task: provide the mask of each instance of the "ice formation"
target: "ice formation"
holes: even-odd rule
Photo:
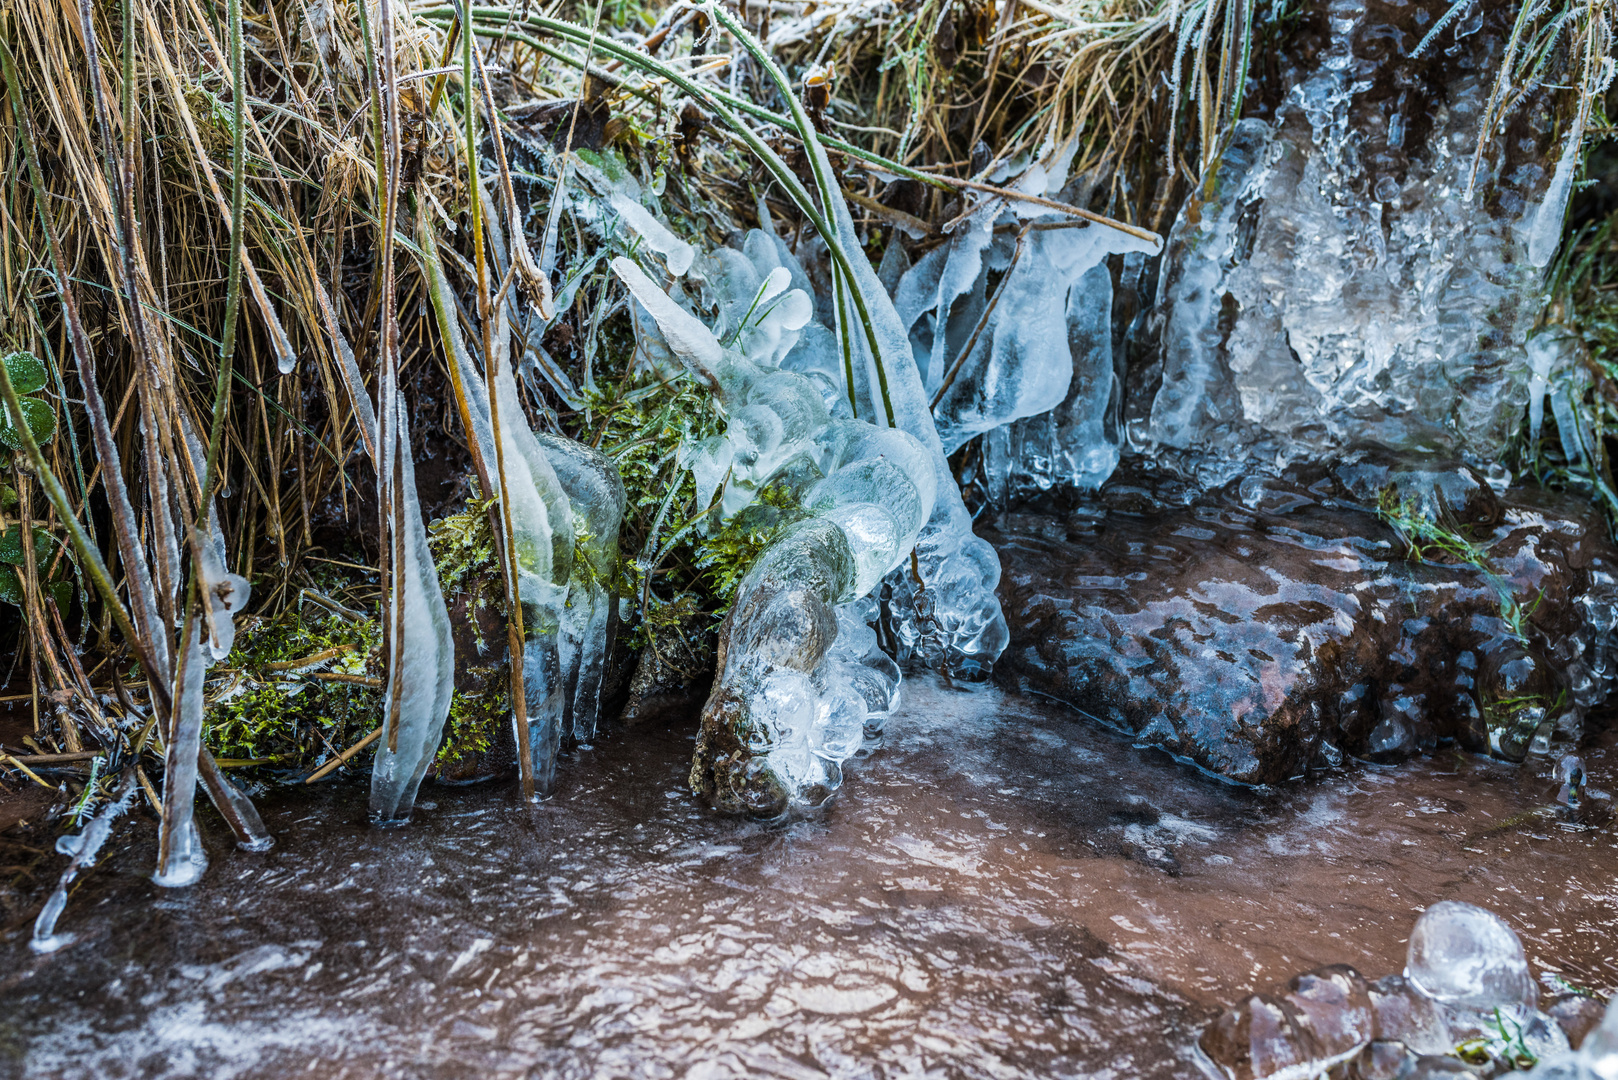
[[[611,265],[653,322],[664,345],[695,377],[714,387],[730,418],[725,434],[690,448],[685,461],[696,479],[699,501],[717,500],[720,518],[751,512],[768,517],[774,536],[742,581],[721,637],[718,677],[704,713],[693,783],[726,809],[775,814],[793,803],[817,803],[841,783],[841,764],[895,705],[899,668],[879,650],[868,622],[877,614],[870,593],[909,556],[939,497],[938,475],[922,441],[905,431],[832,416],[818,384],[806,375],[776,366],[809,323],[811,301],[801,290],[790,289],[791,269],[769,263],[780,254],[761,232],[747,240],[759,263],[732,252],[716,254],[703,264],[707,282],[720,298],[722,339],[660,289],[632,260],[619,257]],[[767,506],[754,500],[768,487],[773,495]]]
[[[1538,305],[1539,260],[1553,250],[1529,219],[1561,220],[1556,184],[1541,163],[1550,151],[1543,97],[1529,95],[1508,134],[1488,143],[1473,198],[1467,194],[1479,125],[1511,14],[1484,6],[1440,63],[1407,55],[1429,13],[1418,4],[1399,8],[1344,0],[1310,16],[1318,48],[1283,57],[1267,103],[1238,123],[1173,228],[1159,283],[1160,365],[1140,375],[1129,409],[1140,448],[1197,449],[1223,483],[1252,460],[1288,461],[1358,440],[1457,452],[1494,463],[1519,423],[1524,379],[1523,341]]]
[[[845,342],[856,358],[852,393],[859,403],[859,415],[891,424],[917,438],[931,461],[937,496],[915,546],[912,565],[891,571],[884,585],[884,620],[895,641],[899,660],[914,658],[931,667],[962,678],[983,679],[1006,646],[1008,634],[996,592],[1001,572],[998,557],[987,542],[976,536],[945,454],[905,326],[869,262],[861,256],[859,237],[843,199],[830,199],[832,222],[842,249],[849,254],[854,287],[864,297],[879,355],[873,355],[868,340],[856,331]],[[832,174],[818,143],[812,151],[821,157],[821,172]],[[845,311],[849,326],[858,325],[855,311]]]
[[[117,818],[127,811],[136,791],[136,775],[131,767],[126,772],[112,798],[80,833],[59,838],[56,845],[59,853],[71,856],[71,861],[62,874],[57,886],[36,918],[30,944],[32,950],[39,953],[55,952],[75,940],[72,934],[57,934],[56,925],[66,906],[69,889],[80,873],[93,865]],[[187,831],[194,836],[194,827]]]
[[[1501,919],[1483,908],[1446,900],[1427,909],[1410,936],[1406,973],[1369,982],[1347,965],[1334,965],[1293,978],[1283,993],[1254,995],[1213,1022],[1198,1042],[1206,1072],[1220,1077],[1305,1079],[1328,1073],[1351,1080],[1490,1075],[1518,1067],[1524,1055],[1542,1062],[1532,1075],[1585,1080],[1618,1078],[1618,1009],[1609,1009],[1602,1027],[1590,1033],[1576,1051],[1558,1021],[1537,1008],[1538,996],[1519,938]],[[1468,1068],[1457,1054],[1490,1064],[1484,1072]]]
[[[619,531],[626,497],[615,463],[597,451],[569,439],[536,435],[527,424],[510,358],[514,324],[519,317],[510,301],[497,309],[491,330],[493,380],[479,370],[458,329],[453,298],[428,234],[424,233],[428,279],[442,334],[462,385],[472,434],[494,495],[501,495],[511,525],[524,630],[523,684],[529,722],[530,756],[537,795],[548,794],[553,785],[556,756],[565,734],[585,744],[595,735],[606,655]],[[491,247],[498,267],[505,261],[503,236],[490,216]]]
[[[1589,1033],[1577,1049],[1543,1058],[1527,1075],[1538,1080],[1618,1080],[1618,999],[1609,1003],[1600,1025]]]
[[[163,887],[183,887],[197,882],[207,867],[207,857],[194,822],[195,794],[201,756],[205,677],[209,664],[228,655],[234,643],[234,617],[250,597],[250,583],[226,569],[227,551],[214,500],[209,499],[205,533],[195,544],[197,588],[205,609],[186,613],[175,678],[173,727],[165,749],[164,800],[167,808],[157,870],[152,881]],[[195,473],[200,477],[206,474],[206,451],[182,412],[181,434]],[[252,823],[258,834],[242,842],[253,848],[268,847],[268,837],[250,806],[234,815],[236,820]],[[231,792],[225,788],[223,797],[230,800]],[[210,794],[221,797],[210,784]]]
[[[396,507],[387,525],[392,581],[386,614],[389,664],[383,706],[383,734],[378,743],[372,774],[370,816],[373,825],[394,826],[409,822],[417,790],[437,750],[453,692],[454,656],[451,626],[422,519],[408,438],[408,418],[403,397],[394,385],[384,407],[393,411],[392,421],[379,426],[383,457],[378,469],[383,488],[382,505]]]
[[[1445,901],[1432,905],[1418,921],[1409,939],[1406,976],[1421,992],[1450,1007],[1485,1012],[1500,1007],[1532,1006],[1538,995],[1523,949],[1514,931],[1502,919],[1487,910],[1456,901]]]
[[[1049,416],[1050,455],[1068,460],[1042,467],[1052,480],[1090,488],[1103,481],[1118,457],[1118,424],[1108,422],[1122,397],[1116,388],[1111,345],[1112,279],[1104,263],[1110,255],[1132,252],[1155,253],[1157,245],[1104,225],[1069,218],[1037,204],[990,201],[941,245],[924,256],[900,279],[894,303],[923,367],[923,376],[945,452],[950,454],[976,435],[1061,408],[1062,417]],[[1024,174],[1023,187],[1032,183],[1057,195],[1062,180],[1040,169]]]

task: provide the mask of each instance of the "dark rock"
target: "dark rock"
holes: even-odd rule
[[[1235,1080],[1253,1080],[1271,1075],[1284,1069],[1302,1066],[1319,1058],[1311,1037],[1299,1028],[1293,1015],[1284,1002],[1269,995],[1254,994],[1220,1016],[1202,1035],[1199,1044],[1205,1054]]]
[[[1600,1024],[1605,1014],[1605,1006],[1594,998],[1582,994],[1568,993],[1557,996],[1544,1010],[1561,1028],[1572,1048],[1578,1049],[1588,1034]]]
[[[1431,458],[1404,463],[1361,449],[1329,468],[1299,468],[1276,478],[1249,476],[1182,506],[1162,506],[1138,478],[1123,477],[1063,516],[1005,513],[985,535],[999,550],[1005,572],[999,591],[1012,638],[1001,667],[1026,689],[1060,698],[1100,721],[1231,779],[1256,785],[1286,780],[1338,749],[1354,756],[1392,762],[1452,740],[1468,749],[1522,761],[1534,737],[1567,710],[1579,715],[1605,698],[1611,679],[1610,646],[1618,561],[1598,514],[1587,504],[1524,489],[1499,498],[1466,466]],[[1481,551],[1481,565],[1426,542],[1423,561],[1410,558],[1409,540],[1376,514],[1373,502],[1385,491],[1409,514],[1429,505],[1444,531]]]

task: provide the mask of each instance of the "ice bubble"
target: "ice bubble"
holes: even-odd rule
[[[1492,912],[1463,902],[1444,901],[1431,906],[1417,922],[1409,942],[1405,975],[1416,987],[1439,1002],[1457,1009],[1484,1011],[1516,1005],[1532,1008],[1538,997],[1520,940],[1508,925]]]

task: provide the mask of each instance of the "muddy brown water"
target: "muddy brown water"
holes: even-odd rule
[[[146,882],[150,824],[127,826],[60,924],[80,940],[53,956],[31,955],[19,925],[0,943],[0,1075],[36,1077],[1171,1077],[1195,1075],[1189,1048],[1219,1008],[1316,965],[1346,961],[1372,977],[1400,969],[1408,930],[1426,904],[1454,898],[1490,906],[1518,928],[1535,968],[1608,993],[1618,984],[1618,838],[1612,829],[1572,831],[1539,810],[1552,800],[1545,758],[1515,767],[1449,752],[1392,768],[1357,768],[1271,792],[1232,787],[1123,740],[1055,703],[913,679],[884,749],[848,767],[846,788],[820,818],[773,826],[717,818],[693,802],[684,784],[691,746],[686,732],[615,732],[563,765],[559,795],[535,809],[518,807],[511,787],[427,788],[412,826],[383,834],[364,825],[364,778],[264,800],[279,845],[264,856],[229,851],[217,819],[205,819],[214,863],[201,886],[163,894]],[[1618,731],[1608,730],[1583,746],[1593,788],[1618,789]]]

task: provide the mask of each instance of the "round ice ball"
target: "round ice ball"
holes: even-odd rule
[[[815,723],[810,736],[810,744],[819,755],[840,762],[855,752],[863,741],[867,708],[864,698],[839,674],[833,676],[826,691],[817,702]]]
[[[1458,1008],[1486,1011],[1505,1006],[1520,1005],[1532,1008],[1538,998],[1521,942],[1513,930],[1493,912],[1463,902],[1444,901],[1430,906],[1417,922],[1409,941],[1405,976],[1422,991],[1441,1003]]]

